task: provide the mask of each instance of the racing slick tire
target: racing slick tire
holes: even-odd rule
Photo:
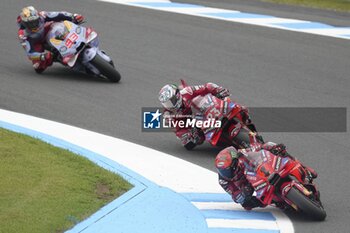
[[[91,60],[91,64],[100,71],[103,76],[107,78],[110,82],[114,82],[116,83],[120,81],[121,77],[120,73],[116,70],[112,64],[103,59],[100,55],[96,54],[96,56]]]
[[[327,216],[326,212],[321,204],[317,202],[310,199],[295,188],[291,188],[286,197],[296,205],[300,210],[311,218],[318,221],[323,221],[326,217]]]

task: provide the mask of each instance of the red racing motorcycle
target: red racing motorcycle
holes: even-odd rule
[[[245,170],[244,173],[247,179],[255,190],[257,198],[265,205],[274,205],[282,209],[292,209],[298,212],[301,212],[315,220],[321,221],[326,218],[326,212],[324,209],[320,199],[320,193],[315,185],[307,174],[307,172],[300,162],[289,157],[285,157],[277,156],[266,150],[261,150],[254,152],[247,152],[243,149],[240,157],[239,158],[240,162],[244,163]]]
[[[206,94],[208,95],[195,97],[192,101],[192,110],[195,120],[201,122],[208,122],[215,123],[219,122],[219,124],[197,124],[197,128],[200,128],[204,134],[207,142],[214,146],[233,146],[237,149],[248,148],[253,144],[259,143],[263,143],[262,137],[258,136],[257,132],[253,131],[244,124],[241,116],[242,107],[227,97],[223,100],[218,98],[211,94]],[[182,80],[181,80],[183,88],[188,85]]]

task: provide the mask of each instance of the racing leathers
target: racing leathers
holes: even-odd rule
[[[219,183],[224,190],[229,194],[230,194],[234,202],[241,204],[243,208],[247,210],[251,210],[253,208],[257,207],[261,207],[264,205],[253,195],[254,189],[246,178],[244,174],[245,166],[241,160],[237,159],[237,161],[235,161],[234,168],[232,168],[233,172],[232,176],[228,179],[219,174]],[[228,153],[228,154],[232,152],[237,150],[233,147],[228,147],[221,151],[218,155]],[[240,150],[238,150],[238,154],[240,154]]]
[[[192,100],[199,95],[203,96],[209,93],[219,98],[223,99],[229,95],[229,91],[225,88],[219,86],[213,83],[207,83],[204,85],[187,86],[180,90],[180,93],[182,97],[182,105],[180,109],[175,111],[165,110],[163,115],[165,119],[169,122],[185,121],[188,118],[192,119],[193,115],[191,107],[192,105]],[[176,136],[180,139],[185,148],[189,150],[193,149],[196,145],[200,145],[204,142],[205,138],[204,134],[202,130],[198,128],[186,127],[181,127],[177,124],[175,128],[174,128]],[[242,119],[248,124],[252,125],[249,117],[247,108],[243,106],[236,104],[236,107],[242,107],[241,115]]]
[[[232,178],[230,179],[225,178],[219,174],[219,183],[224,190],[231,195],[234,202],[241,204],[244,209],[249,210],[253,208],[260,207],[264,207],[264,205],[253,195],[254,189],[244,175],[245,165],[243,161],[238,158],[234,166]],[[257,145],[256,147],[243,149],[238,150],[238,154],[254,152],[262,150],[267,150],[274,154],[274,155],[283,157],[287,156],[295,161],[295,158],[289,155],[284,144],[277,144],[272,142],[268,142],[262,145]],[[307,171],[310,179],[316,178],[317,174],[312,168],[302,165]],[[232,150],[236,151],[236,149],[232,147],[228,147],[221,151],[218,155],[228,153]]]
[[[43,72],[47,67],[52,65],[54,59],[51,52],[45,51],[46,35],[48,32],[52,23],[61,21],[66,20],[79,24],[83,22],[84,18],[82,15],[69,13],[70,12],[50,12],[42,11],[38,13],[39,15],[39,25],[37,29],[33,30],[26,28],[19,15],[17,18],[17,23],[19,28],[18,33],[18,37],[22,46],[25,50],[29,59],[33,62],[33,67],[37,73]]]

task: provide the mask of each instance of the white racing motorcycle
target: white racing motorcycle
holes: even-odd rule
[[[60,63],[73,69],[82,72],[94,75],[107,79],[112,82],[118,82],[121,78],[120,74],[115,68],[112,59],[104,52],[99,49],[99,41],[97,33],[92,28],[80,26],[68,21],[59,22],[53,23],[47,35],[46,39],[49,49]]]

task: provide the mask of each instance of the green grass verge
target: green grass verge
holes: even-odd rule
[[[100,167],[83,157],[53,146],[36,139],[0,128],[0,233],[18,233],[23,232],[30,233],[63,232],[89,216],[106,204],[133,187],[119,176]]]
[[[298,5],[322,9],[334,10],[341,11],[350,12],[350,0],[261,0],[263,1],[277,3],[293,5]]]

